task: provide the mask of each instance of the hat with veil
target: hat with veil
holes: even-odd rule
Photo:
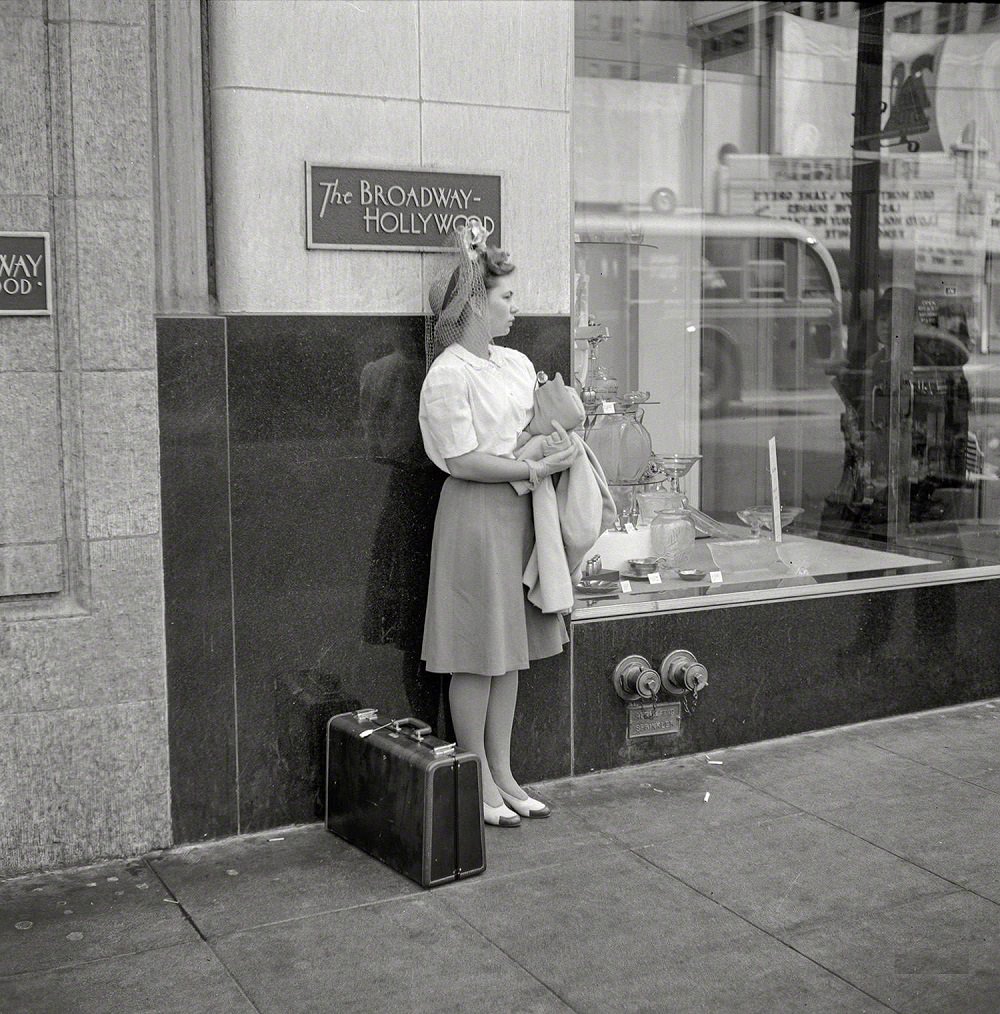
[[[465,225],[456,229],[453,238],[454,248],[445,265],[429,286],[428,299],[432,317],[427,323],[425,334],[425,349],[428,366],[439,353],[465,336],[471,334],[490,342],[488,311],[488,294],[485,279],[487,254],[487,241],[490,234],[479,218],[470,215]],[[506,254],[501,254],[500,264],[506,261]]]

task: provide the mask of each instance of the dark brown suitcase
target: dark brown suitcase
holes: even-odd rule
[[[479,757],[431,735],[431,727],[411,717],[383,723],[374,708],[334,716],[327,725],[326,828],[426,888],[481,873],[486,867]]]

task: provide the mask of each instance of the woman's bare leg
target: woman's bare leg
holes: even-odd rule
[[[493,778],[485,744],[485,733],[491,698],[491,684],[499,678],[467,673],[454,673],[451,678],[449,690],[450,709],[457,743],[460,748],[477,754],[481,762],[484,802],[491,807],[501,806],[503,802]]]
[[[485,751],[493,779],[499,788],[518,799],[525,799],[527,795],[513,776],[511,769],[510,744],[518,690],[518,670],[513,670],[491,680],[485,726]]]

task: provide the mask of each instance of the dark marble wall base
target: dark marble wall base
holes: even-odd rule
[[[863,594],[573,624],[574,773],[580,773],[988,697],[1000,694],[1000,660],[988,632],[1000,625],[1000,582],[976,582]],[[642,654],[657,666],[668,651],[686,647],[708,666],[710,681],[691,714],[682,714],[680,734],[627,740],[625,706],[613,690],[610,677],[617,662],[627,654]]]
[[[448,732],[442,679],[424,672],[419,657],[433,520],[443,475],[424,456],[417,421],[418,395],[424,372],[422,316],[234,316],[208,324],[193,317],[159,321],[161,408],[168,624],[168,667],[175,837],[178,842],[322,817],[321,768],[325,722],[333,714],[365,705],[391,716],[415,715]],[[569,698],[568,657],[538,663],[522,678],[516,742],[524,778],[554,777],[569,772]],[[570,375],[569,319],[565,317],[520,317],[508,342],[524,351],[540,369]],[[204,644],[227,646],[227,668],[207,676]]]
[[[393,717],[413,713],[447,735],[444,682],[423,672],[419,658],[431,533],[442,476],[423,456],[415,413],[423,369],[423,318],[247,316],[226,318],[164,318],[158,321],[161,452],[171,786],[175,841],[184,842],[320,818],[324,723],[333,713],[366,705]],[[1000,694],[1000,663],[985,632],[1000,626],[998,583],[981,582],[573,624],[571,653],[538,662],[521,678],[513,750],[522,779],[540,780]],[[658,664],[668,650],[690,648],[709,667],[710,683],[677,735],[626,740],[626,708],[612,690],[610,675],[619,658],[639,652]],[[515,341],[541,369],[569,376],[569,321],[565,318],[520,318]]]
[[[162,525],[172,819],[174,841],[183,842],[235,834],[239,828],[236,791],[236,732],[229,510],[228,449],[226,409],[226,322],[223,318],[181,317],[157,320]]]

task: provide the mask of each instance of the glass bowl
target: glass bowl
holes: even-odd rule
[[[737,511],[737,516],[742,522],[750,527],[752,537],[760,537],[762,529],[772,531],[772,507],[768,505],[758,505]],[[805,509],[801,507],[781,506],[780,511],[780,518],[782,530],[784,530],[798,518]]]

